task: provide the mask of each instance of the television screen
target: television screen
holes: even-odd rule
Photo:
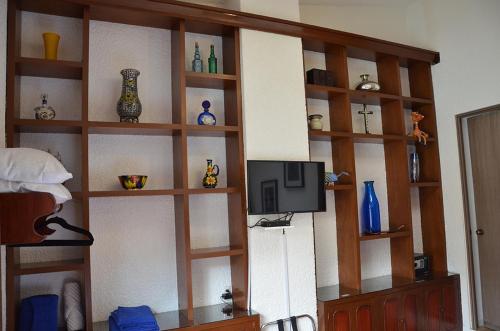
[[[249,160],[247,164],[248,194],[248,210],[251,215],[284,213],[291,212],[295,213],[325,211],[326,207],[324,181],[324,162],[316,162],[282,161],[253,161]]]

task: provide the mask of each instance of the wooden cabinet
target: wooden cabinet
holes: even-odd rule
[[[320,331],[452,331],[457,331],[462,329],[459,284],[459,279],[456,275],[423,282],[411,282],[407,285],[380,291],[357,295],[326,302],[319,302]]]

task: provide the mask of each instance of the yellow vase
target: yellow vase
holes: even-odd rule
[[[45,59],[52,60],[57,60],[58,45],[59,43],[60,37],[58,34],[50,32],[45,32],[47,33],[43,33],[44,44],[45,48]]]

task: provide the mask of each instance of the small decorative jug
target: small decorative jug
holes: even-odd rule
[[[124,69],[120,72],[123,77],[122,86],[122,93],[119,100],[117,104],[117,112],[120,117],[120,122],[124,122],[139,123],[139,117],[142,112],[142,106],[138,96],[137,82],[137,78],[140,74],[139,70],[133,69]]]
[[[34,108],[35,115],[35,119],[40,120],[51,120],[55,118],[56,114],[55,110],[50,106],[48,106],[47,101],[47,94],[43,94],[41,95],[42,101],[42,105]]]
[[[217,185],[218,181],[217,177],[219,174],[219,169],[218,165],[213,164],[212,160],[208,159],[207,160],[207,166],[206,173],[203,179],[203,187],[208,188],[215,188]]]
[[[199,46],[197,42],[195,42],[195,47],[194,58],[192,61],[192,71],[195,72],[203,72],[203,61],[201,58],[200,52],[199,50]]]
[[[209,109],[211,105],[209,101],[205,99],[202,103],[202,106],[204,110],[203,112],[199,114],[198,119],[197,121],[199,125],[216,125],[216,116],[209,112]]]
[[[323,125],[322,120],[323,116],[319,114],[308,115],[309,124],[309,128],[312,130],[321,130],[323,129]]]
[[[363,90],[378,91],[381,89],[380,84],[374,81],[369,80],[369,74],[362,74],[361,76],[360,74],[361,82],[357,84],[356,89],[357,90]]]
[[[376,195],[374,189],[374,181],[365,181],[365,192],[364,199],[362,205],[362,232],[365,234],[376,234],[381,232],[380,214],[379,203]]]

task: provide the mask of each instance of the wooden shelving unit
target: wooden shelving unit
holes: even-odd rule
[[[90,199],[125,197],[173,196],[175,212],[176,262],[179,311],[157,315],[163,330],[171,324],[169,318],[176,316],[186,322],[180,323],[176,327],[193,327],[206,322],[221,326],[248,322],[255,330],[258,326],[258,315],[247,311],[248,268],[246,206],[242,126],[239,28],[230,26],[207,24],[193,24],[181,18],[169,18],[151,13],[88,5],[82,5],[63,0],[8,0],[8,48],[7,143],[9,147],[19,147],[21,133],[79,134],[81,138],[81,191],[75,192],[74,197],[81,202],[83,227],[89,229]],[[93,121],[89,119],[89,27],[91,19],[164,28],[171,30],[171,49],[172,123],[126,123]],[[90,135],[172,136],[173,152],[173,187],[164,189],[124,190],[91,190],[89,186],[90,169],[89,164],[89,139]],[[52,60],[21,57],[19,53],[20,34],[19,13],[23,10],[62,16],[76,17],[82,20],[82,62]],[[19,93],[18,76],[81,80],[82,98],[81,121],[56,120],[42,121],[21,118],[18,105]],[[81,273],[86,330],[98,329],[107,323],[93,323],[92,314],[90,248],[85,248],[81,259],[24,264],[19,261],[19,248],[7,248],[7,330],[12,331],[16,329],[16,308],[20,299],[20,276],[72,271]],[[192,263],[198,260],[228,256],[230,263],[234,306],[233,321],[222,314],[220,304],[213,307],[194,307],[192,271]],[[229,246],[191,249],[190,222],[190,195],[226,194],[227,198]],[[227,187],[218,187],[213,189],[191,188],[188,182],[188,137],[219,137],[225,144],[226,154],[225,171],[227,175]],[[222,38],[223,47],[224,73],[213,74],[188,72],[185,68],[186,32],[213,33]],[[222,90],[224,94],[225,122],[213,127],[193,125],[187,122],[186,93],[188,88],[204,88]],[[209,311],[214,317],[207,319],[198,315]]]
[[[414,280],[413,259],[413,237],[410,190],[417,187],[420,191],[420,206],[424,252],[431,257],[432,271],[439,275],[447,272],[442,197],[440,182],[439,154],[437,144],[437,133],[430,66],[431,62],[406,59],[367,48],[363,54],[352,54],[346,45],[331,43],[324,40],[303,38],[304,50],[324,53],[326,69],[332,72],[337,83],[335,87],[316,85],[305,83],[306,98],[328,100],[329,109],[330,131],[309,131],[309,141],[323,141],[331,143],[333,172],[348,171],[351,175],[348,183],[330,188],[334,191],[335,199],[340,288],[351,289],[355,291],[362,289],[360,249],[361,242],[383,239],[390,239],[392,273],[391,277]],[[389,228],[403,228],[404,230],[373,235],[361,235],[358,214],[358,204],[354,144],[384,144],[389,218]],[[383,90],[377,92],[352,90],[349,84],[348,57],[374,61],[377,68],[378,78]],[[351,107],[353,103],[379,106],[382,119],[382,134],[366,134],[353,132]],[[425,117],[422,129],[432,135],[426,146],[415,142],[413,138],[408,136],[405,124],[406,108],[421,112]],[[421,158],[421,183],[410,183],[408,165],[408,144],[414,145]],[[402,65],[408,68],[411,92],[411,96],[403,96],[400,74]],[[373,56],[366,55],[373,51]]]

